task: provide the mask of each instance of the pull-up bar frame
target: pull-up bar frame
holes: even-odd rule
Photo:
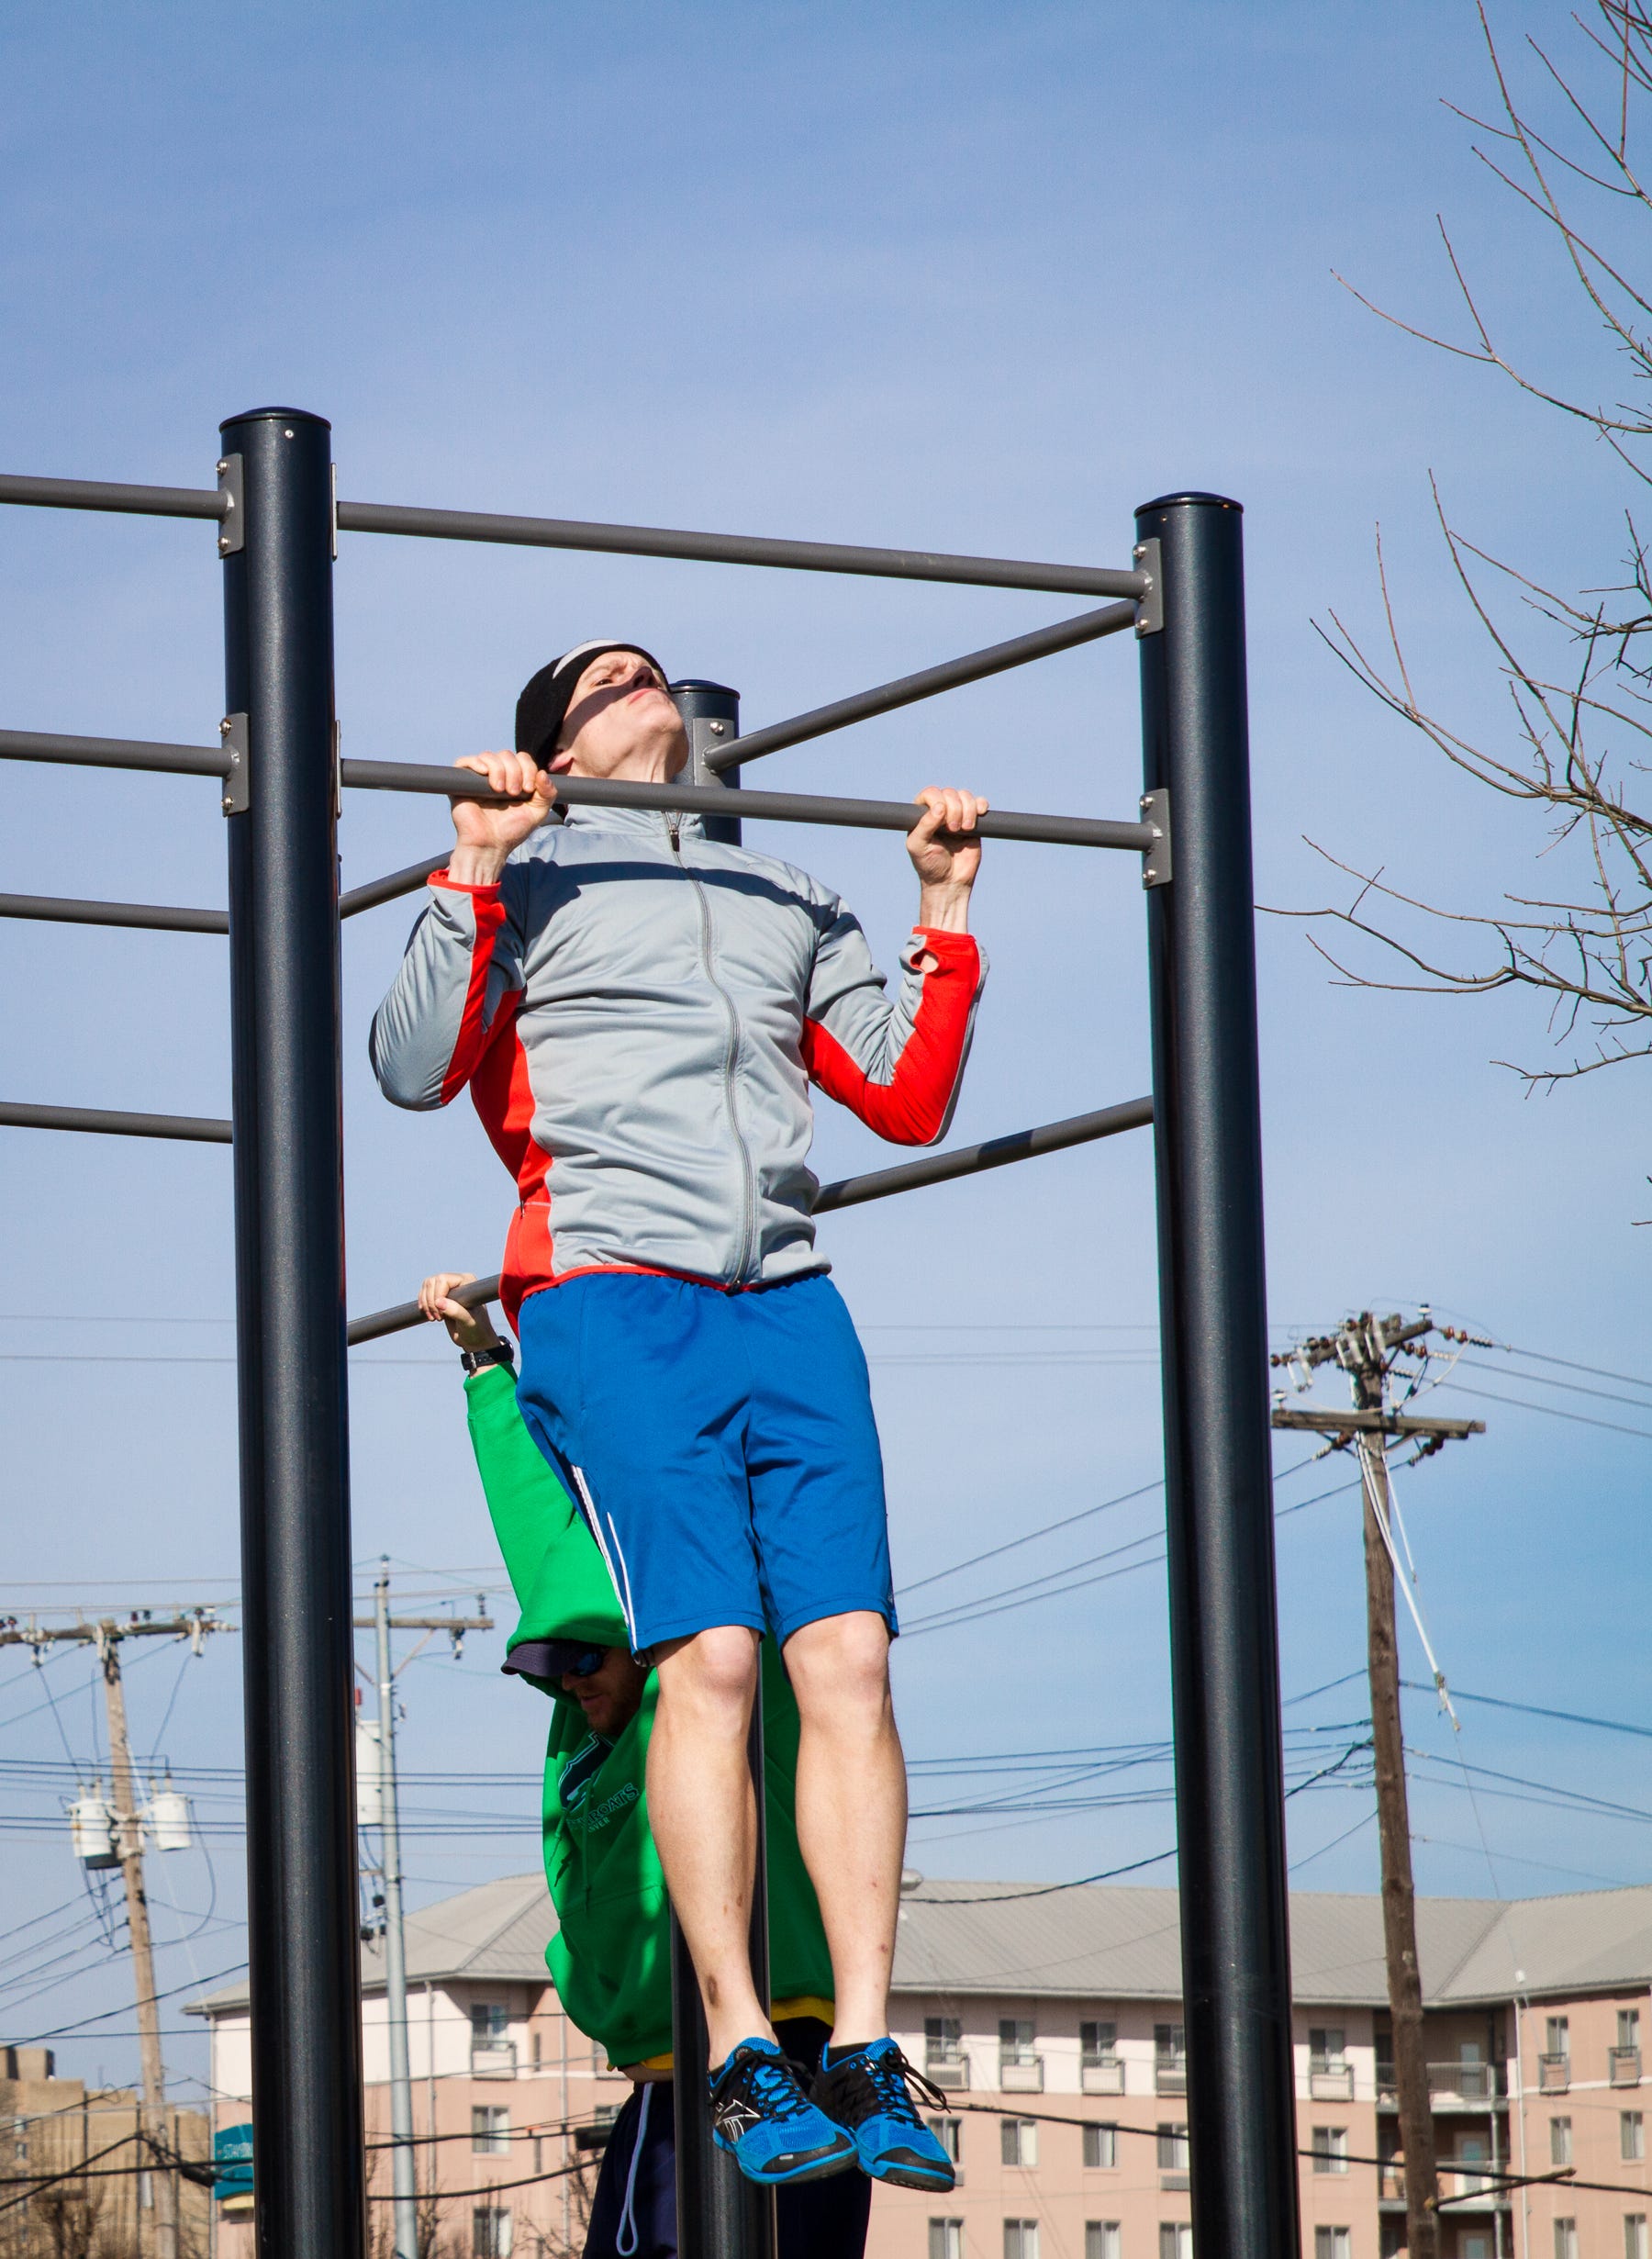
[[[0,915],[229,934],[231,977],[233,1123],[42,1105],[0,1105],[0,1124],[231,1143],[235,1173],[251,1973],[259,2249],[273,2259],[363,2259],[364,2188],[349,1706],[351,1595],[345,1365],[347,1342],[397,1330],[405,1308],[348,1325],[343,1300],[338,921],[421,885],[435,857],[339,896],[335,833],[339,786],[493,799],[479,778],[419,764],[339,761],[332,708],[331,564],[342,531],[1084,594],[1110,605],[720,744],[694,726],[694,781],[660,788],[564,779],[567,802],[701,811],[720,830],[742,817],[907,829],[911,805],[732,790],[714,778],[757,757],[1133,625],[1140,646],[1145,766],[1140,822],[991,812],[985,836],[1138,852],[1147,889],[1154,1096],[820,1189],[819,1213],[1153,1123],[1155,1128],[1171,1618],[1193,2227],[1201,2259],[1274,2259],[1299,2247],[1267,1398],[1240,508],[1218,495],[1171,494],[1138,510],[1133,567],[1119,570],[332,500],[329,427],[306,412],[267,408],[224,424],[217,491],[0,475],[0,503],[214,521],[225,571],[227,722],[216,747],[0,732],[0,756],[219,778],[230,855],[229,912],[0,896]],[[752,2259],[759,2228],[688,2206],[682,2259]]]

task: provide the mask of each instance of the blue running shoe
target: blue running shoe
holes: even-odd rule
[[[776,2042],[753,2037],[739,2043],[710,2079],[711,2114],[715,2144],[732,2154],[747,2179],[771,2186],[805,2182],[846,2170],[857,2163],[856,2142],[811,2102],[803,2090],[798,2070]]]
[[[855,2048],[822,2051],[821,2066],[812,2084],[813,2099],[828,2118],[853,2133],[862,2169],[872,2178],[896,2186],[943,2193],[955,2186],[955,2165],[920,2116],[913,2098],[913,2088],[931,2106],[944,2108],[948,2098],[910,2065],[893,2038],[886,2037]]]

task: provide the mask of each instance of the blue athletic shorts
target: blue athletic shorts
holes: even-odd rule
[[[654,1274],[595,1272],[533,1293],[520,1307],[520,1409],[530,1429],[582,1507],[607,1561],[636,1653],[717,1626],[768,1627],[781,1644],[806,1623],[853,1611],[878,1612],[896,1633],[881,1459],[864,1356],[842,1297],[822,1272],[740,1293]]]

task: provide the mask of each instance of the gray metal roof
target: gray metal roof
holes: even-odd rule
[[[542,1875],[537,1873],[493,1880],[407,1915],[404,1925],[408,1985],[452,1981],[549,1983],[543,1954],[556,1924]],[[189,2004],[186,2013],[210,2015],[247,2009],[250,1993],[245,1984],[228,1987]],[[360,1965],[364,1991],[382,1991],[386,1981],[381,1943],[363,1946]]]
[[[1034,1884],[926,1880],[902,1901],[893,1982],[901,1992],[1175,2001],[1180,1994],[1179,1900],[1174,1889],[1100,1885],[1055,1890]],[[1436,2007],[1525,1996],[1571,1996],[1652,1983],[1652,1886],[1513,1901],[1418,1898],[1417,1919],[1424,1997]],[[547,1982],[543,1954],[555,1920],[538,1873],[486,1882],[407,1917],[408,1983]],[[1380,1904],[1375,1896],[1296,1893],[1290,1900],[1293,1990],[1302,2007],[1379,2006],[1386,2002]],[[210,2015],[246,2009],[244,1985],[191,2004],[189,2012]],[[362,1951],[363,1986],[379,1991],[385,1981],[382,1950]]]

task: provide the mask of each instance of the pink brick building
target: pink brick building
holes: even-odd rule
[[[902,1905],[896,2027],[907,2052],[947,2094],[944,2137],[957,2145],[961,2185],[949,2199],[884,2190],[875,2198],[869,2259],[1190,2259],[1177,1897],[1170,1890],[1095,1887],[1039,1896],[1007,1884],[922,1882]],[[1442,2259],[1652,2259],[1641,2049],[1652,1976],[1652,1888],[1524,1901],[1425,1900],[1418,1913],[1444,2204]],[[630,2090],[561,2014],[541,1960],[552,1917],[540,1878],[493,1882],[427,1909],[408,1923],[412,2060],[420,2182],[442,2259],[557,2259],[577,2253],[602,2129]],[[1390,2259],[1403,2248],[1404,2213],[1397,2177],[1376,2164],[1397,2148],[1379,1906],[1375,1897],[1296,1894],[1291,1907],[1304,2259]],[[244,1992],[208,2000],[220,2124],[244,2117],[250,2055]],[[365,1957],[367,2079],[375,2139],[388,2125],[382,1964]],[[1557,2180],[1509,2191],[1495,2185],[1509,2173],[1609,2184],[1593,2189]],[[222,2259],[251,2259],[248,2231],[226,2224]]]

